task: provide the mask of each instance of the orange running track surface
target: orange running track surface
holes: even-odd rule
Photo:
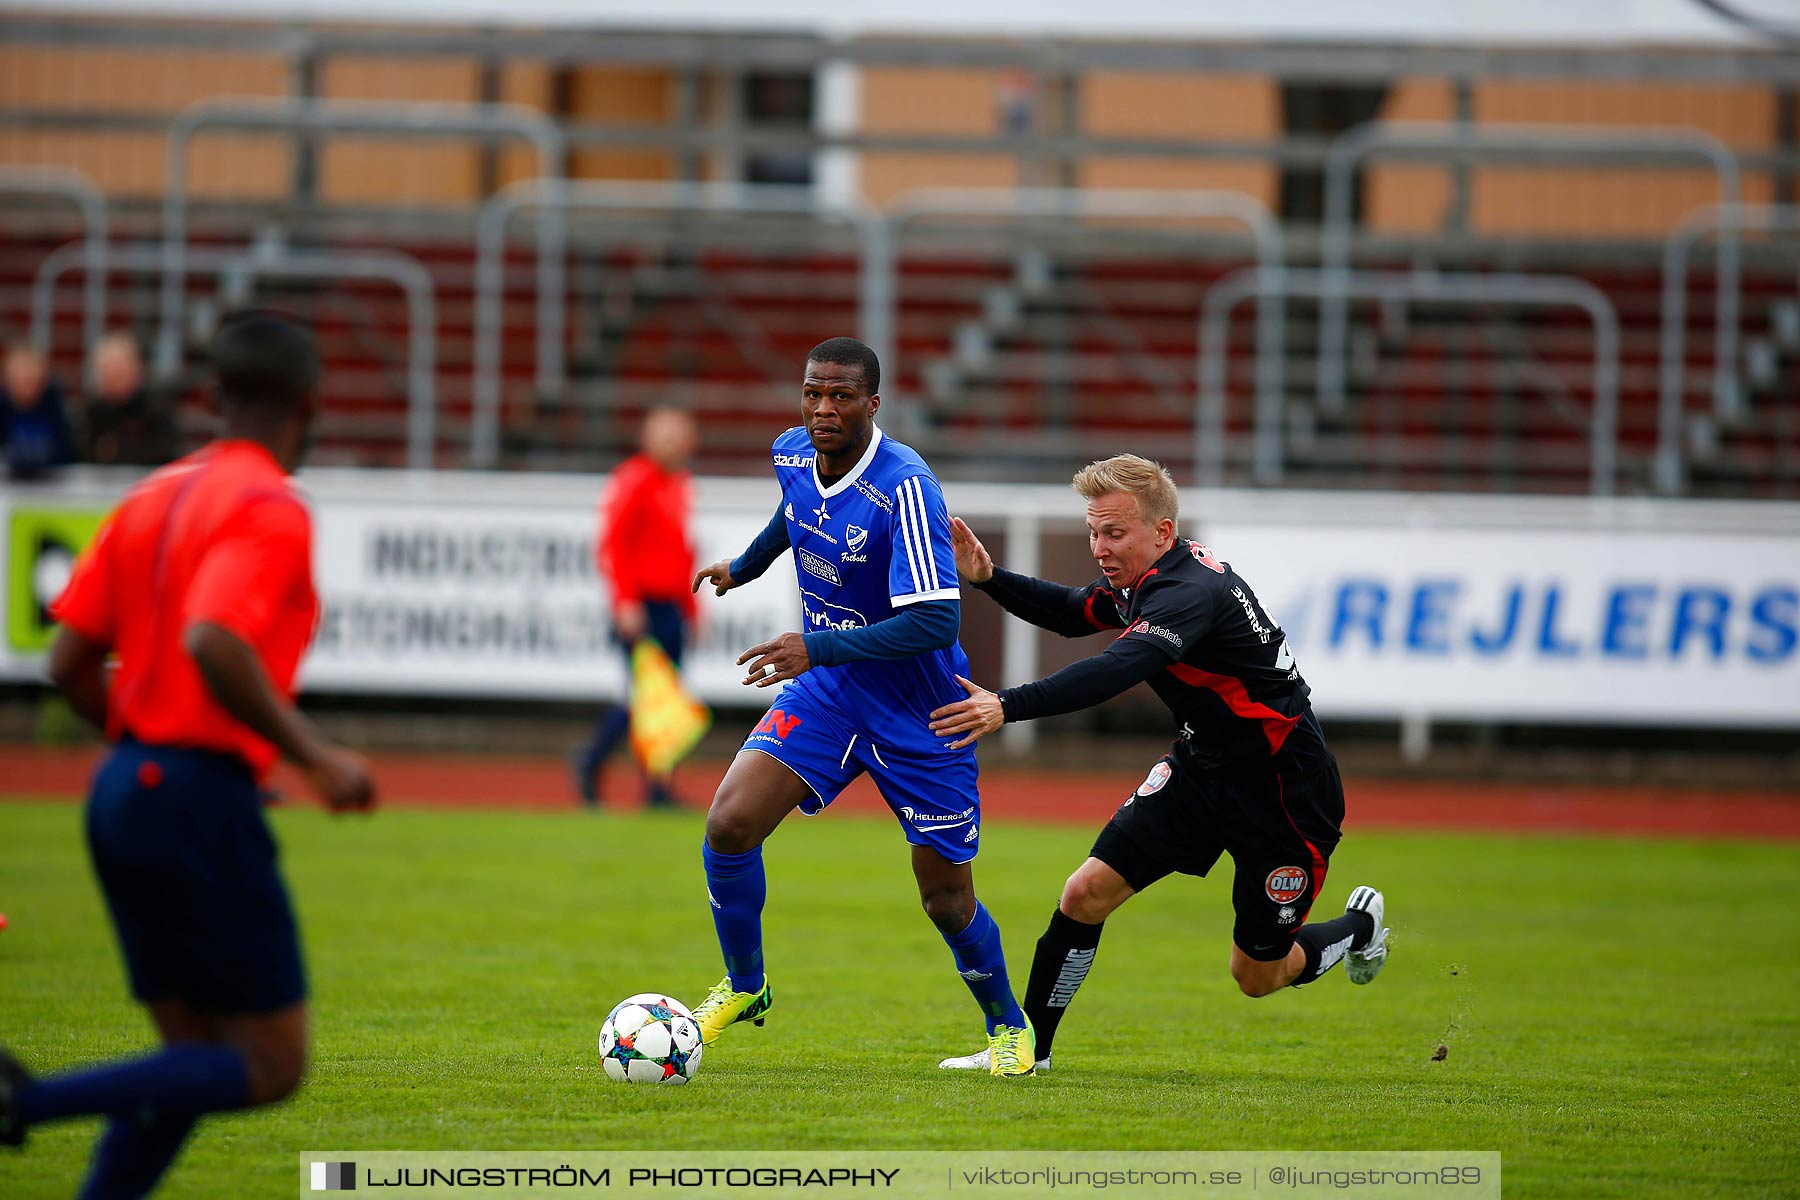
[[[1347,780],[1347,828],[1518,832],[1800,839],[1800,793],[1775,790],[1735,790],[1354,777]],[[373,756],[382,804],[402,808],[569,809],[576,806],[568,771],[559,758],[385,753]],[[1068,822],[1098,828],[1142,777],[1131,771],[1042,771],[989,765],[982,774],[982,800],[988,819]],[[80,797],[102,752],[99,748],[51,749],[0,746],[0,799]],[[691,805],[703,809],[727,766],[723,761],[702,761],[680,769],[675,790]],[[849,788],[832,808],[863,813],[881,812],[883,804],[866,778]],[[608,772],[618,806],[632,810],[640,805],[638,782],[620,765]],[[290,802],[310,803],[301,779],[283,767],[273,785]]]

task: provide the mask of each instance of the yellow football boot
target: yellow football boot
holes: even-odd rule
[[[748,1020],[760,1027],[764,1024],[765,1015],[772,1005],[772,993],[766,975],[763,987],[757,992],[734,991],[729,975],[710,989],[705,1000],[692,1011],[702,1034],[703,1044],[712,1045],[727,1027],[736,1022]]]
[[[1036,1073],[1035,1034],[1028,1017],[1024,1027],[998,1026],[990,1036],[990,1074],[997,1076],[1030,1076]]]

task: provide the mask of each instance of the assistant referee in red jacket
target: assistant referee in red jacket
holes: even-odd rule
[[[688,468],[698,439],[694,422],[684,411],[657,408],[647,414],[641,433],[640,452],[623,462],[612,476],[600,499],[596,558],[601,580],[609,588],[615,639],[625,653],[626,676],[629,681],[631,652],[638,639],[653,637],[679,668],[696,610],[691,585],[695,570],[695,553],[689,529],[691,490]],[[591,739],[571,756],[576,791],[585,805],[598,805],[600,767],[629,730],[629,701],[603,712]],[[666,779],[646,778],[646,804],[655,809],[676,805]]]

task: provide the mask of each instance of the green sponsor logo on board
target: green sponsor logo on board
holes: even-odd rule
[[[7,642],[12,651],[33,654],[48,649],[55,627],[47,609],[66,584],[77,555],[91,541],[104,518],[104,509],[48,509],[18,508],[10,512],[5,600]]]

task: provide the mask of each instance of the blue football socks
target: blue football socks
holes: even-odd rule
[[[132,1117],[146,1111],[192,1115],[243,1108],[249,1101],[248,1067],[240,1050],[224,1043],[188,1042],[170,1045],[155,1053],[86,1070],[41,1078],[26,1086],[18,1096],[19,1113],[27,1125],[64,1118],[97,1114]]]
[[[703,864],[715,927],[730,979],[735,991],[752,992],[760,990],[765,984],[760,917],[766,898],[767,887],[760,846],[741,854],[724,854],[703,843]]]
[[[77,1200],[115,1200],[122,1197],[140,1197],[149,1194],[178,1153],[198,1118],[191,1113],[155,1112],[113,1118],[96,1147],[93,1160]]]
[[[1025,1027],[1024,1015],[1011,990],[1003,955],[1000,930],[983,904],[977,901],[974,917],[961,933],[943,936],[953,954],[957,969],[983,1012],[989,1035],[1001,1024],[1017,1028]]]

